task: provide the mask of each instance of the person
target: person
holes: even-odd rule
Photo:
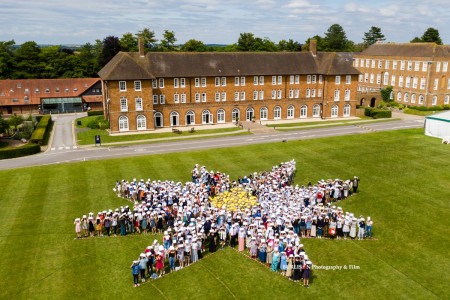
[[[270,265],[272,264],[273,250],[273,241],[269,241],[268,244],[266,251],[266,264]]]
[[[81,222],[80,218],[76,218],[74,222],[75,226],[75,230],[77,237],[77,238],[81,238]]]
[[[245,234],[246,236],[245,230],[242,226],[239,230],[238,237],[238,251],[243,252],[245,248]]]
[[[169,256],[169,260],[170,272],[176,271],[175,270],[175,260],[176,252],[174,247],[170,245],[168,255]]]
[[[299,255],[295,255],[294,259],[293,268],[293,275],[292,280],[296,282],[300,280],[301,272],[302,263],[301,262],[300,257]]]
[[[260,244],[259,249],[258,255],[260,262],[265,263],[266,261],[266,254],[267,256],[266,249],[266,243],[265,239],[262,239]]]
[[[89,217],[88,229],[89,231],[90,237],[94,237],[95,227],[94,228],[93,218],[91,217]]]
[[[216,246],[215,235],[213,231],[212,230],[209,234],[208,240],[209,242],[209,252],[211,253],[216,252]]]
[[[356,176],[354,176],[354,178],[352,182],[353,184],[352,183],[353,189],[353,193],[355,194],[357,193],[357,189],[358,189],[360,179]]]
[[[136,260],[132,262],[131,268],[133,277],[134,287],[136,287],[140,285],[139,282],[139,262],[140,261]]]
[[[84,237],[87,237],[88,235],[88,223],[86,215],[83,215],[81,222],[82,226],[83,234]]]
[[[303,280],[304,281],[303,284],[305,287],[309,287],[310,271],[312,263],[309,260],[305,262],[307,263],[303,265],[303,270],[302,274]]]
[[[275,247],[272,259],[271,270],[276,272],[278,269],[278,265],[280,261],[280,254],[277,247],[276,249]]]
[[[281,252],[280,263],[280,270],[282,271],[282,275],[285,276],[286,276],[286,273],[288,265],[287,261],[287,257],[285,252]]]
[[[97,216],[96,221],[96,226],[97,236],[103,236],[102,229],[103,231],[102,222],[103,222],[99,216]]]
[[[164,258],[161,252],[157,252],[156,257],[156,264],[155,266],[158,277],[161,277],[163,272],[164,266]]]
[[[350,235],[351,239],[355,239],[357,234],[356,230],[357,228],[358,223],[356,218],[354,217],[353,216],[351,223],[350,231]]]
[[[147,268],[147,264],[148,260],[144,252],[140,254],[139,263],[139,268],[141,277],[141,281],[144,282],[145,282],[145,277],[146,279],[145,272]]]
[[[250,248],[250,252],[249,250],[251,258],[256,258],[257,254],[258,248],[257,249],[256,237],[253,236],[251,239]]]
[[[290,279],[290,281],[293,273],[293,269],[294,263],[293,265],[294,255],[292,254],[291,253],[288,257],[288,263],[286,273],[286,277]]]
[[[366,230],[366,235],[368,238],[372,238],[372,230],[373,222],[370,217],[371,216],[367,217]]]
[[[185,267],[184,266],[184,249],[183,244],[179,244],[177,247],[177,257],[180,269],[181,268]]]
[[[110,236],[110,232],[111,222],[110,218],[107,216],[106,218],[105,216],[104,223],[104,227],[107,233],[108,238]]]
[[[198,261],[198,247],[197,238],[193,238],[192,240],[191,247],[191,261],[194,263]]]
[[[191,242],[190,244],[188,240],[186,240],[184,246],[184,250],[185,266],[189,266],[191,261]]]
[[[360,240],[364,239],[364,233],[366,225],[365,224],[365,219],[361,217],[360,216],[358,227],[358,240]]]

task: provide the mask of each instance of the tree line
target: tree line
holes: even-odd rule
[[[174,32],[169,30],[164,30],[161,40],[156,39],[155,32],[147,28],[134,33],[127,32],[120,37],[112,36],[107,36],[103,40],[97,39],[94,44],[87,43],[76,49],[59,46],[52,46],[40,47],[35,41],[29,41],[17,46],[14,41],[0,41],[0,79],[64,78],[74,78],[97,77],[97,72],[113,58],[119,51],[132,52],[138,51],[138,38],[142,39],[146,52],[156,51],[163,52],[183,51],[188,52],[205,52],[210,51],[215,52],[260,51],[270,52],[285,51],[301,51],[309,50],[309,39],[317,39],[317,51],[350,52],[359,52],[378,41],[384,41],[385,37],[380,28],[373,25],[365,34],[362,43],[356,43],[348,39],[345,31],[341,25],[333,23],[323,35],[316,35],[307,39],[303,45],[291,39],[287,40],[282,40],[276,43],[267,38],[258,37],[251,33],[241,33],[236,43],[224,46],[217,45],[213,46],[207,45],[201,41],[192,38],[182,45],[177,44],[177,39]],[[410,42],[434,42],[438,44],[442,44],[438,29],[428,28],[421,37],[416,37]]]

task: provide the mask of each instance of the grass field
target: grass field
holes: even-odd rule
[[[382,299],[428,299],[449,298],[450,266],[448,229],[450,221],[450,177],[449,146],[440,144],[440,140],[424,136],[419,129],[299,141],[161,155],[27,168],[16,170],[0,171],[2,185],[0,219],[0,299],[132,299],[148,297],[160,299],[281,299],[313,298]],[[306,289],[271,272],[266,268],[231,249],[220,251],[187,268],[133,289],[130,263],[155,237],[133,236],[75,240],[73,220],[84,213],[118,207],[129,203],[114,196],[112,188],[117,179],[145,178],[189,181],[190,171],[195,163],[230,174],[234,178],[255,171],[268,169],[273,165],[293,158],[297,161],[296,183],[302,184],[322,179],[357,175],[362,179],[359,193],[341,203],[344,210],[373,217],[375,240],[360,241],[302,240],[310,259],[317,265],[355,265],[360,269],[335,271],[315,270],[310,288]]]

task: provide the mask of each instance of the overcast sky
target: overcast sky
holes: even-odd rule
[[[444,43],[450,44],[450,9],[448,0],[288,0],[54,0],[0,0],[0,41],[15,39],[17,45],[27,41],[35,41],[40,44],[83,44],[112,35],[120,37],[127,32],[135,33],[143,28],[147,27],[154,31],[157,38],[161,39],[163,31],[167,29],[175,32],[177,43],[183,43],[192,38],[208,43],[228,44],[236,42],[240,33],[250,32],[261,38],[267,37],[275,42],[291,38],[302,43],[308,38],[317,34],[323,36],[325,31],[334,23],[342,25],[348,38],[357,43],[361,42],[364,34],[372,26],[380,26],[388,41],[397,42],[408,42],[416,36],[421,36],[428,27],[437,28]]]

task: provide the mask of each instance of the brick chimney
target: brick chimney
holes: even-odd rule
[[[145,52],[144,47],[143,40],[140,36],[138,39],[138,48],[140,56],[143,57],[145,56]]]
[[[315,56],[317,55],[317,40],[315,39],[310,39],[309,49],[312,55]]]

